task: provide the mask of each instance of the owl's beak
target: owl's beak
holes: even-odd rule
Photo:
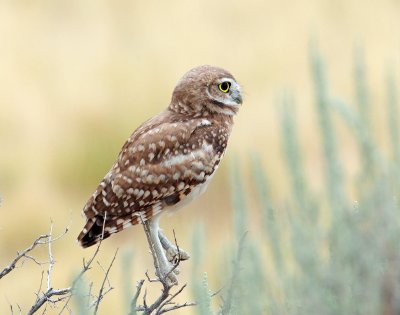
[[[231,94],[233,95],[231,95],[234,101],[239,105],[243,104],[242,103],[242,97],[240,93],[238,92],[234,93]]]

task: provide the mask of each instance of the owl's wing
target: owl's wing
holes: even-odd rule
[[[167,206],[171,206],[182,200],[196,187],[205,182],[214,171],[221,157],[215,153],[212,143],[212,131],[213,126],[208,120],[200,119],[194,119],[183,122],[159,122],[155,119],[146,123],[138,129],[133,134],[123,147],[114,166],[99,185],[96,191],[86,205],[83,211],[88,221],[78,238],[83,246],[89,246],[97,242],[101,235],[103,223],[105,224],[104,238],[127,227],[144,221],[154,216]],[[210,129],[208,133],[206,129]]]

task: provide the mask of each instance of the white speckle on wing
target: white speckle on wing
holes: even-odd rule
[[[162,166],[167,167],[189,163],[205,157],[205,154],[207,154],[211,153],[213,149],[212,145],[203,143],[201,149],[195,150],[190,152],[190,154],[180,154],[173,156],[168,159],[167,159],[162,162]],[[195,148],[195,145],[192,146]]]
[[[110,204],[105,197],[102,198],[104,205],[108,207]]]
[[[150,150],[154,150],[155,152],[156,148],[156,144],[154,143],[150,143],[148,146]]]
[[[146,181],[147,184],[152,184],[154,180],[155,176],[150,174],[150,175],[147,176]]]
[[[207,126],[211,125],[211,122],[210,121],[206,119],[202,119],[198,126],[200,127],[203,126]]]
[[[151,153],[148,154],[149,162],[150,162],[154,159],[155,155],[152,151]]]
[[[112,188],[113,192],[119,197],[121,197],[123,195],[124,191],[124,189],[119,185],[113,185]],[[104,205],[108,206],[107,204]],[[104,198],[103,199],[104,201]]]

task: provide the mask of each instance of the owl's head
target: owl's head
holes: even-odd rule
[[[207,65],[203,65],[189,70],[178,82],[174,90],[169,108],[174,111],[184,114],[188,114],[198,116],[208,113],[213,114],[217,113],[231,116],[236,114],[242,102],[241,90],[239,85],[231,74],[227,71],[221,68]]]

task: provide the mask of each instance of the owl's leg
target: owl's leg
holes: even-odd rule
[[[156,269],[157,275],[160,279],[164,279],[169,283],[167,284],[173,285],[178,283],[175,271],[174,265],[169,262],[162,246],[158,235],[159,231],[158,218],[153,218],[143,222],[146,233],[151,251],[153,255],[154,262]]]
[[[158,232],[158,236],[162,246],[166,252],[166,256],[169,262],[174,262],[175,264],[178,260],[187,260],[191,257],[190,256],[189,254],[179,247],[179,249],[169,241],[167,237],[163,234],[161,230],[159,228]]]

